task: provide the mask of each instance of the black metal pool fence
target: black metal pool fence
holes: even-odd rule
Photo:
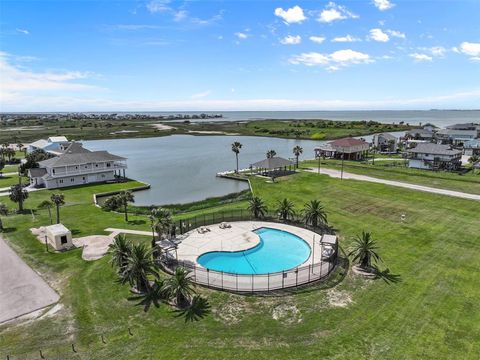
[[[194,263],[176,260],[174,251],[169,257],[164,258],[163,265],[172,270],[179,266],[190,270],[193,281],[198,284],[212,288],[243,293],[268,292],[283,289],[296,287],[322,280],[332,272],[337,262],[338,245],[323,244],[321,240],[324,233],[330,233],[327,227],[321,228],[314,228],[305,224],[300,216],[296,216],[286,222],[282,221],[277,214],[269,213],[260,218],[254,218],[248,210],[232,210],[227,212],[207,214],[175,222],[175,229],[181,234],[202,226],[206,226],[223,222],[247,221],[251,220],[281,223],[305,228],[315,233],[315,244],[312,250],[311,262],[295,268],[279,272],[264,274],[254,274],[250,275],[230,273],[212,270],[199,266]],[[320,261],[313,262],[315,252],[320,255]],[[331,248],[333,252],[324,256],[325,248]]]

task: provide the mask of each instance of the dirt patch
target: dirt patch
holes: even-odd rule
[[[212,311],[216,318],[217,318],[224,323],[228,325],[236,324],[240,322],[247,312],[247,306],[245,302],[241,300],[234,297],[231,297],[228,302],[227,302],[217,309],[213,309]]]
[[[342,290],[338,290],[332,289],[327,292],[327,296],[328,302],[331,307],[346,307],[353,303],[353,301],[350,293],[346,291]]]
[[[114,238],[110,236],[102,235],[93,235],[84,237],[71,239],[75,247],[83,247],[82,258],[87,261],[93,261],[99,259],[105,255],[108,251],[109,245],[113,242]]]
[[[272,309],[272,318],[283,323],[288,324],[294,324],[299,323],[303,321],[301,313],[299,309],[293,304],[284,303],[276,306]]]
[[[152,124],[152,126],[156,128],[158,130],[162,131],[175,130],[176,128],[172,126],[167,125],[159,123],[157,124]]]

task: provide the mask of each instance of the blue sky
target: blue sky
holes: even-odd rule
[[[480,108],[480,1],[404,1],[400,0],[330,1],[171,1],[164,0],[128,1],[2,1],[0,5],[0,111],[38,111],[267,110],[415,109],[444,108]]]

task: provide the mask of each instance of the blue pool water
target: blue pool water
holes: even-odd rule
[[[248,250],[243,251],[231,252],[218,251],[205,253],[198,257],[197,261],[204,267],[213,270],[239,274],[264,274],[288,270],[298,266],[307,260],[310,255],[310,246],[301,238],[291,233],[277,229],[267,228],[261,228],[254,231],[260,238],[260,243],[256,246]]]

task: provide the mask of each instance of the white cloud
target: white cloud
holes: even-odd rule
[[[250,36],[246,33],[244,32],[236,32],[234,35],[239,39],[243,40],[248,38]]]
[[[433,56],[436,57],[442,57],[446,54],[447,50],[447,49],[441,46],[436,46],[432,47],[428,47],[430,48],[424,47],[420,47],[417,49],[423,52],[427,52]]]
[[[66,92],[71,91],[75,92],[89,90],[100,89],[94,86],[78,82],[76,81],[91,78],[94,74],[87,72],[73,71],[51,72],[52,71],[38,72],[32,71],[13,63],[13,59],[18,61],[16,57],[0,51],[0,72],[2,75],[2,80],[0,83],[0,99],[4,101],[9,99],[44,93],[49,93],[56,91]]]
[[[296,36],[289,35],[280,40],[280,43],[286,45],[293,45],[300,44],[301,42],[301,36],[298,35]]]
[[[434,59],[430,56],[426,54],[414,53],[408,55],[413,58],[416,62],[429,62],[433,60]]]
[[[188,16],[188,12],[185,10],[179,10],[174,13],[174,21],[176,21],[178,22],[183,20],[187,18]]]
[[[336,51],[330,54],[324,54],[316,52],[303,53],[290,58],[289,62],[296,65],[301,64],[308,66],[322,66],[329,70],[337,70],[341,67],[347,66],[353,64],[369,63],[374,62],[368,54],[348,49]]]
[[[390,38],[389,38],[388,34],[387,34],[380,29],[379,28],[375,28],[370,30],[370,38],[375,41],[382,42],[388,42]]]
[[[403,33],[399,31],[393,30],[386,30],[387,33],[394,37],[405,39],[406,37],[405,33]]]
[[[211,94],[211,90],[207,90],[205,91],[191,95],[192,100],[193,99],[197,99],[204,98],[210,95]]]
[[[304,12],[302,8],[297,5],[293,7],[286,10],[280,7],[275,9],[274,14],[279,17],[283,19],[286,24],[296,23],[300,23],[307,19],[304,14]]]
[[[361,41],[361,39],[354,37],[350,35],[346,35],[347,36],[338,37],[336,37],[330,41],[334,42],[354,42]]]
[[[462,42],[458,50],[462,53],[471,57],[469,58],[474,61],[480,61],[480,43]]]
[[[152,13],[165,12],[171,10],[170,6],[169,5],[171,1],[169,0],[150,0],[146,5],[147,10]]]
[[[333,2],[329,2],[326,7],[321,13],[317,21],[325,23],[329,23],[350,18],[358,18],[358,16],[349,11],[345,6],[338,5]]]
[[[25,35],[29,35],[30,33],[28,30],[24,29],[17,28],[16,31]]]
[[[310,36],[309,39],[313,42],[318,43],[316,44],[320,44],[324,42],[326,38],[322,36]]]
[[[374,6],[378,8],[380,11],[384,11],[390,9],[396,5],[390,2],[392,1],[386,0],[373,0],[373,2]]]

